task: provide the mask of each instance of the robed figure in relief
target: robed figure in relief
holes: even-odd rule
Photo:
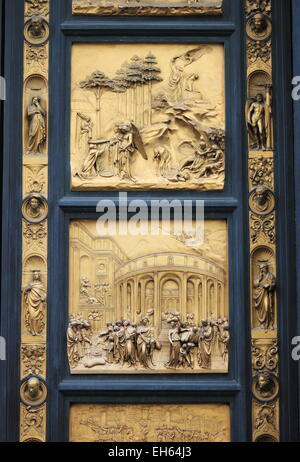
[[[27,284],[24,290],[24,297],[26,308],[26,323],[29,333],[34,336],[42,334],[45,324],[44,319],[45,313],[46,291],[43,283],[41,280],[40,271],[33,271],[33,280]]]
[[[254,302],[254,306],[256,310],[257,316],[260,326],[266,329],[274,328],[274,293],[276,285],[276,279],[274,275],[269,271],[269,266],[267,262],[262,262],[259,266],[259,274],[257,278],[254,282],[254,289],[255,289],[253,298]]]
[[[39,97],[34,97],[31,104],[29,106],[27,111],[27,115],[29,123],[28,141],[27,152],[29,154],[41,153],[42,147],[46,140],[46,121],[45,123],[46,114],[45,110],[41,106]]]

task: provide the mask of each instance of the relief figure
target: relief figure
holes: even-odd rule
[[[141,364],[146,368],[151,368],[151,366],[156,366],[153,362],[153,353],[155,349],[160,350],[161,346],[159,342],[153,337],[153,329],[149,325],[149,317],[142,317],[140,325],[137,330],[138,337],[137,340],[137,352],[138,358]]]
[[[247,115],[247,123],[250,142],[250,147],[253,149],[263,150],[272,149],[273,142],[272,125],[271,89],[271,85],[265,85],[266,94],[265,97],[262,93],[258,93],[250,105]]]
[[[110,145],[115,147],[115,151],[114,166],[118,175],[120,179],[128,179],[136,183],[136,179],[132,177],[131,172],[131,159],[133,155],[136,151],[140,153],[146,161],[147,159],[147,154],[146,154],[142,140],[138,130],[134,124],[130,122],[123,122],[125,123],[118,124],[115,129],[116,133],[116,138],[111,141]]]
[[[180,329],[178,322],[179,321],[174,319],[170,321],[171,328],[169,331],[170,352],[169,357],[170,355],[170,358],[167,364],[166,362],[166,367],[176,367],[177,364],[178,366],[181,346]]]
[[[196,75],[194,75],[191,80],[191,76],[187,76],[184,69],[194,62],[198,60],[204,55],[211,51],[210,47],[206,46],[200,46],[196,48],[191,50],[190,50],[183,54],[173,57],[170,62],[171,72],[169,79],[169,88],[171,92],[173,99],[177,101],[182,99],[184,95],[184,87],[186,79],[188,80],[187,86],[189,91],[191,91],[191,81],[195,81]]]
[[[101,162],[101,158],[105,151],[105,145],[103,144],[99,145],[91,143],[89,145],[89,152],[87,157],[84,161],[81,172],[79,174],[81,178],[90,177],[94,177],[100,174],[103,169]]]
[[[45,312],[46,294],[46,290],[43,283],[41,279],[40,271],[36,270],[33,270],[33,274],[32,281],[27,284],[23,290],[26,309],[25,318],[26,325],[28,330],[30,334],[34,336],[41,335],[44,329],[45,325]]]
[[[254,305],[259,323],[262,328],[269,329],[274,329],[274,294],[276,286],[276,279],[274,275],[269,271],[269,266],[268,262],[261,262],[259,265],[259,273],[257,278],[254,282],[254,293],[253,297]]]
[[[42,147],[46,141],[46,121],[45,123],[46,116],[46,112],[41,105],[40,98],[34,97],[32,101],[27,110],[27,115],[29,123],[28,139],[27,154],[32,154],[41,153]]]
[[[87,344],[90,345],[91,341],[89,337],[90,329],[90,324],[84,319],[80,316],[75,317],[71,315],[70,319],[69,324],[67,331],[67,347],[69,364],[74,368],[84,356]]]

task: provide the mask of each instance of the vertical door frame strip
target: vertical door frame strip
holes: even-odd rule
[[[50,0],[46,1],[31,2],[24,0],[24,41],[23,108],[23,163],[22,168],[23,184],[22,227],[22,280],[20,372],[20,442],[42,442],[46,441],[46,400],[47,396],[46,375],[47,313],[47,295],[48,209],[48,113],[49,102],[48,93],[49,49],[49,18]],[[38,210],[34,211],[31,207],[32,203],[38,204]],[[27,385],[36,386],[37,390],[33,390]],[[33,102],[34,97],[38,98],[36,102],[37,106]],[[36,107],[37,114],[32,116]]]
[[[246,110],[246,120],[248,131],[248,169],[250,260],[251,326],[252,376],[251,390],[252,396],[252,439],[256,442],[275,442],[280,440],[279,403],[278,327],[276,284],[276,213],[274,156],[275,152],[274,143],[272,103],[272,86],[273,82],[272,59],[272,0],[245,0],[246,28],[247,97]],[[257,107],[259,123],[250,114]],[[263,96],[263,102],[257,98],[260,92]],[[259,135],[260,127],[262,127],[262,136]]]

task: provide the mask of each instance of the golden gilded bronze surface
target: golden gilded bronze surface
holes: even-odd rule
[[[169,189],[220,190],[224,187],[225,149],[224,48],[218,44],[107,44],[74,44],[72,54],[71,135],[71,186],[73,190]],[[67,333],[68,355],[71,373],[199,373],[228,371],[229,328],[227,298],[227,230],[225,221],[208,221],[205,242],[201,249],[186,246],[186,236],[167,236],[157,244],[146,238],[135,243],[96,236],[93,222],[84,220],[70,223],[70,319]],[[279,391],[276,253],[276,207],[274,169],[274,138],[272,59],[272,0],[246,0],[247,81],[247,101],[245,113],[249,145],[249,222],[251,271],[252,405],[253,441],[280,441]],[[48,206],[48,143],[49,0],[24,0],[23,174],[22,263],[22,291],[20,393],[20,441],[46,441],[46,358]],[[70,423],[71,441],[230,441],[229,405],[98,405],[72,405]],[[73,0],[73,14],[221,14],[222,1],[174,2],[121,2]]]
[[[23,167],[22,242],[22,296],[20,366],[22,384],[20,388],[20,398],[22,402],[20,409],[20,441],[45,441],[46,435],[46,403],[47,389],[44,381],[46,377],[47,285],[48,201],[48,92],[49,42],[49,0],[24,0],[24,72],[23,95]]]
[[[73,404],[70,411],[70,442],[182,442],[186,443],[195,442],[230,442],[230,406],[223,404],[179,404],[175,405],[169,404],[132,404],[128,405],[106,404]]]
[[[276,201],[274,193],[274,137],[272,100],[273,96],[272,75],[272,0],[247,0],[246,5],[247,63],[247,79],[248,98],[246,106],[246,121],[248,130],[249,152],[249,220],[250,242],[251,284],[251,321],[253,377],[252,382],[253,403],[252,407],[253,441],[262,442],[272,442],[279,441],[280,436],[279,417],[279,388],[277,313],[277,302],[276,291],[277,287],[276,268]]]
[[[189,244],[190,236],[181,234],[133,236],[102,236],[98,234],[95,220],[71,221],[70,230],[70,272],[69,293],[70,320],[67,335],[69,364],[72,373],[153,373],[157,372],[174,373],[228,372],[228,348],[230,339],[228,318],[227,285],[227,228],[225,220],[209,220],[205,222],[205,241],[201,244]]]
[[[46,435],[46,404],[38,407],[26,406],[22,403],[20,406],[20,442],[44,442]]]
[[[224,46],[217,44],[152,44],[74,44],[72,52],[71,131],[71,154],[72,190],[186,189],[203,190],[223,190],[225,175],[225,126],[224,73]]]
[[[199,14],[220,15],[223,11],[223,0],[126,0],[73,0],[72,4],[73,14],[90,15],[165,15],[195,15]]]

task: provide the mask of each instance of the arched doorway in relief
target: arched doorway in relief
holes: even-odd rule
[[[208,307],[207,314],[207,318],[210,319],[214,318],[216,314],[215,299],[215,294],[216,296],[215,289],[215,284],[213,280],[211,279],[210,278],[207,282],[207,309]]]
[[[163,312],[170,311],[180,311],[180,289],[178,281],[174,279],[167,279],[162,283],[161,288],[161,307]]]
[[[126,319],[133,321],[134,317],[134,289],[133,284],[134,284],[132,280],[128,280],[126,286]]]
[[[145,287],[145,307],[146,311],[150,310],[154,308],[154,281],[152,280],[150,280],[146,282]]]
[[[159,293],[159,304],[160,312],[158,320],[158,333],[161,333],[160,340],[167,340],[169,328],[170,327],[166,320],[166,312],[181,312],[182,304],[182,283],[179,277],[171,273],[172,274],[164,274],[161,279],[159,285],[160,288]]]
[[[196,314],[195,311],[195,283],[197,282],[192,279],[189,279],[187,283],[187,313],[192,313]]]

